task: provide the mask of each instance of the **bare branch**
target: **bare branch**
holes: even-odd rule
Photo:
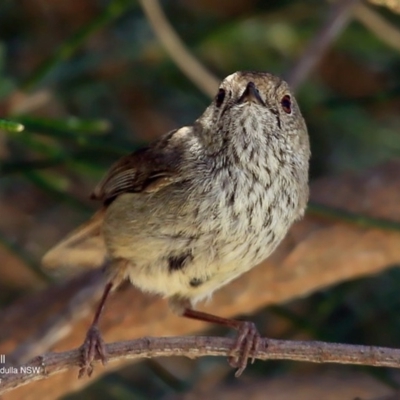
[[[380,6],[384,6],[388,8],[393,12],[400,14],[400,0],[369,0],[370,3]]]
[[[262,360],[287,360],[320,363],[332,363],[400,368],[400,349],[369,346],[339,344],[314,341],[295,341],[268,339],[264,338],[262,347],[255,358]],[[234,339],[217,337],[164,337],[158,338],[146,337],[139,339],[122,342],[111,343],[106,346],[109,361],[114,362],[123,359],[135,359],[174,356],[183,356],[191,358],[196,358],[206,356],[229,356],[234,343]],[[58,353],[51,353],[37,357],[28,364],[18,367],[10,367],[4,374],[0,375],[0,394],[4,393],[33,381],[40,380],[80,365],[80,348],[75,350]],[[37,367],[31,370],[26,367]]]
[[[400,32],[397,27],[392,24],[385,19],[375,11],[371,8],[361,3],[355,7],[354,12],[354,17],[361,23],[377,36],[380,40],[400,52]]]
[[[342,31],[343,31],[347,24],[351,15],[352,8],[360,1],[358,0],[342,0],[334,4],[333,3],[328,19],[310,42],[297,63],[287,77],[287,81],[295,92],[301,84],[309,75],[315,67],[329,46]]]
[[[159,4],[158,0],[139,0],[140,3],[158,38],[163,45],[170,56],[186,76],[192,81],[206,94],[210,97],[214,96],[217,90],[220,81],[210,72],[191,54],[166,18]]]

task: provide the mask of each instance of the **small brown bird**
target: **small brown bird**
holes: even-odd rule
[[[156,293],[168,298],[172,310],[182,316],[224,325],[238,330],[238,336],[230,358],[231,365],[238,368],[237,377],[245,369],[248,358],[256,355],[261,342],[259,333],[253,323],[223,318],[194,310],[196,302],[211,296],[214,291],[258,264],[272,252],[284,237],[292,223],[303,215],[308,198],[308,166],[310,153],[307,129],[295,99],[286,82],[271,74],[258,72],[237,72],[224,79],[213,102],[193,124],[168,133],[146,148],[124,157],[115,163],[95,189],[92,198],[102,201],[103,206],[90,221],[78,229],[44,256],[43,265],[50,269],[79,269],[86,266],[105,265],[109,281],[83,346],[83,363],[80,375],[93,373],[92,363],[97,351],[104,362],[106,357],[101,336],[97,327],[100,314],[110,290],[126,278],[143,291]]]

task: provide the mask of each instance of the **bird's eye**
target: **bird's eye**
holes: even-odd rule
[[[216,106],[219,107],[221,106],[224,100],[225,96],[225,90],[221,88],[221,90],[220,88],[216,97]]]
[[[292,103],[291,98],[289,95],[285,95],[281,100],[281,105],[284,111],[289,114],[292,112]]]

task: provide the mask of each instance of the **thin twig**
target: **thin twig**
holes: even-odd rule
[[[400,14],[400,0],[369,0],[370,3],[380,6],[383,6],[389,8],[392,12]]]
[[[324,23],[319,32],[316,33],[303,53],[300,59],[289,74],[287,78],[288,83],[295,92],[298,88],[306,79],[313,70],[329,46],[342,31],[343,31],[347,24],[351,15],[352,8],[360,1],[358,0],[342,0],[333,4],[328,18]]]
[[[371,8],[364,4],[360,3],[354,9],[354,17],[367,28],[384,43],[398,51],[400,51],[400,32],[398,28],[394,25],[389,22],[375,11]]]
[[[202,90],[206,94],[211,97],[215,95],[220,81],[200,63],[190,52],[186,47],[165,16],[157,0],[139,0],[142,7],[158,38],[163,45],[170,56],[177,65],[188,78],[196,84],[198,88]]]
[[[262,360],[287,360],[320,363],[332,363],[400,368],[400,349],[357,345],[350,345],[312,341],[295,341],[268,339],[264,338],[256,358]],[[185,356],[191,358],[196,358],[204,356],[229,356],[234,343],[234,339],[217,337],[164,337],[158,338],[147,337],[136,340],[112,343],[105,346],[110,361],[172,356]],[[50,353],[37,357],[26,365],[10,369],[0,376],[0,394],[33,381],[40,380],[75,367],[79,367],[81,355],[80,348],[75,350],[58,353]],[[32,370],[32,366],[37,368]]]

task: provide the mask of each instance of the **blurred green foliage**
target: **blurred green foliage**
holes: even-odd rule
[[[25,2],[7,0],[0,3],[0,172],[0,194],[4,199],[17,188],[40,191],[47,209],[56,208],[62,203],[86,214],[95,207],[86,201],[86,196],[107,167],[119,156],[134,150],[144,143],[172,128],[191,123],[203,110],[209,101],[176,67],[154,36],[142,11],[135,0],[85,0],[81,2],[64,2],[32,0]],[[358,22],[351,22],[326,55],[317,69],[302,86],[297,97],[309,126],[313,156],[311,166],[312,177],[365,168],[400,155],[400,54],[382,42]],[[220,77],[241,69],[267,70],[285,77],[326,17],[330,4],[317,0],[299,1],[247,1],[217,2],[162,1],[167,17],[195,56]],[[354,343],[382,343],[399,347],[400,321],[398,315],[400,276],[398,270],[393,269],[379,276],[346,283],[285,306],[271,307],[255,317],[261,323],[283,319],[291,324],[285,337],[295,337],[305,333],[311,338]],[[199,360],[189,379],[182,381],[148,362],[107,376],[84,392],[68,399],[89,398],[139,399],[156,398],[193,387],[206,368],[214,368],[216,360]],[[38,261],[17,241],[0,232],[0,243],[15,253],[38,274]],[[255,364],[250,370],[256,374],[276,374],[298,366],[275,362]],[[376,9],[387,18],[400,29],[400,16]],[[390,371],[380,370],[380,378],[394,385]],[[44,93],[46,99],[42,103],[35,97]],[[17,129],[19,123],[25,126],[24,130]],[[37,220],[43,215],[36,210]]]

